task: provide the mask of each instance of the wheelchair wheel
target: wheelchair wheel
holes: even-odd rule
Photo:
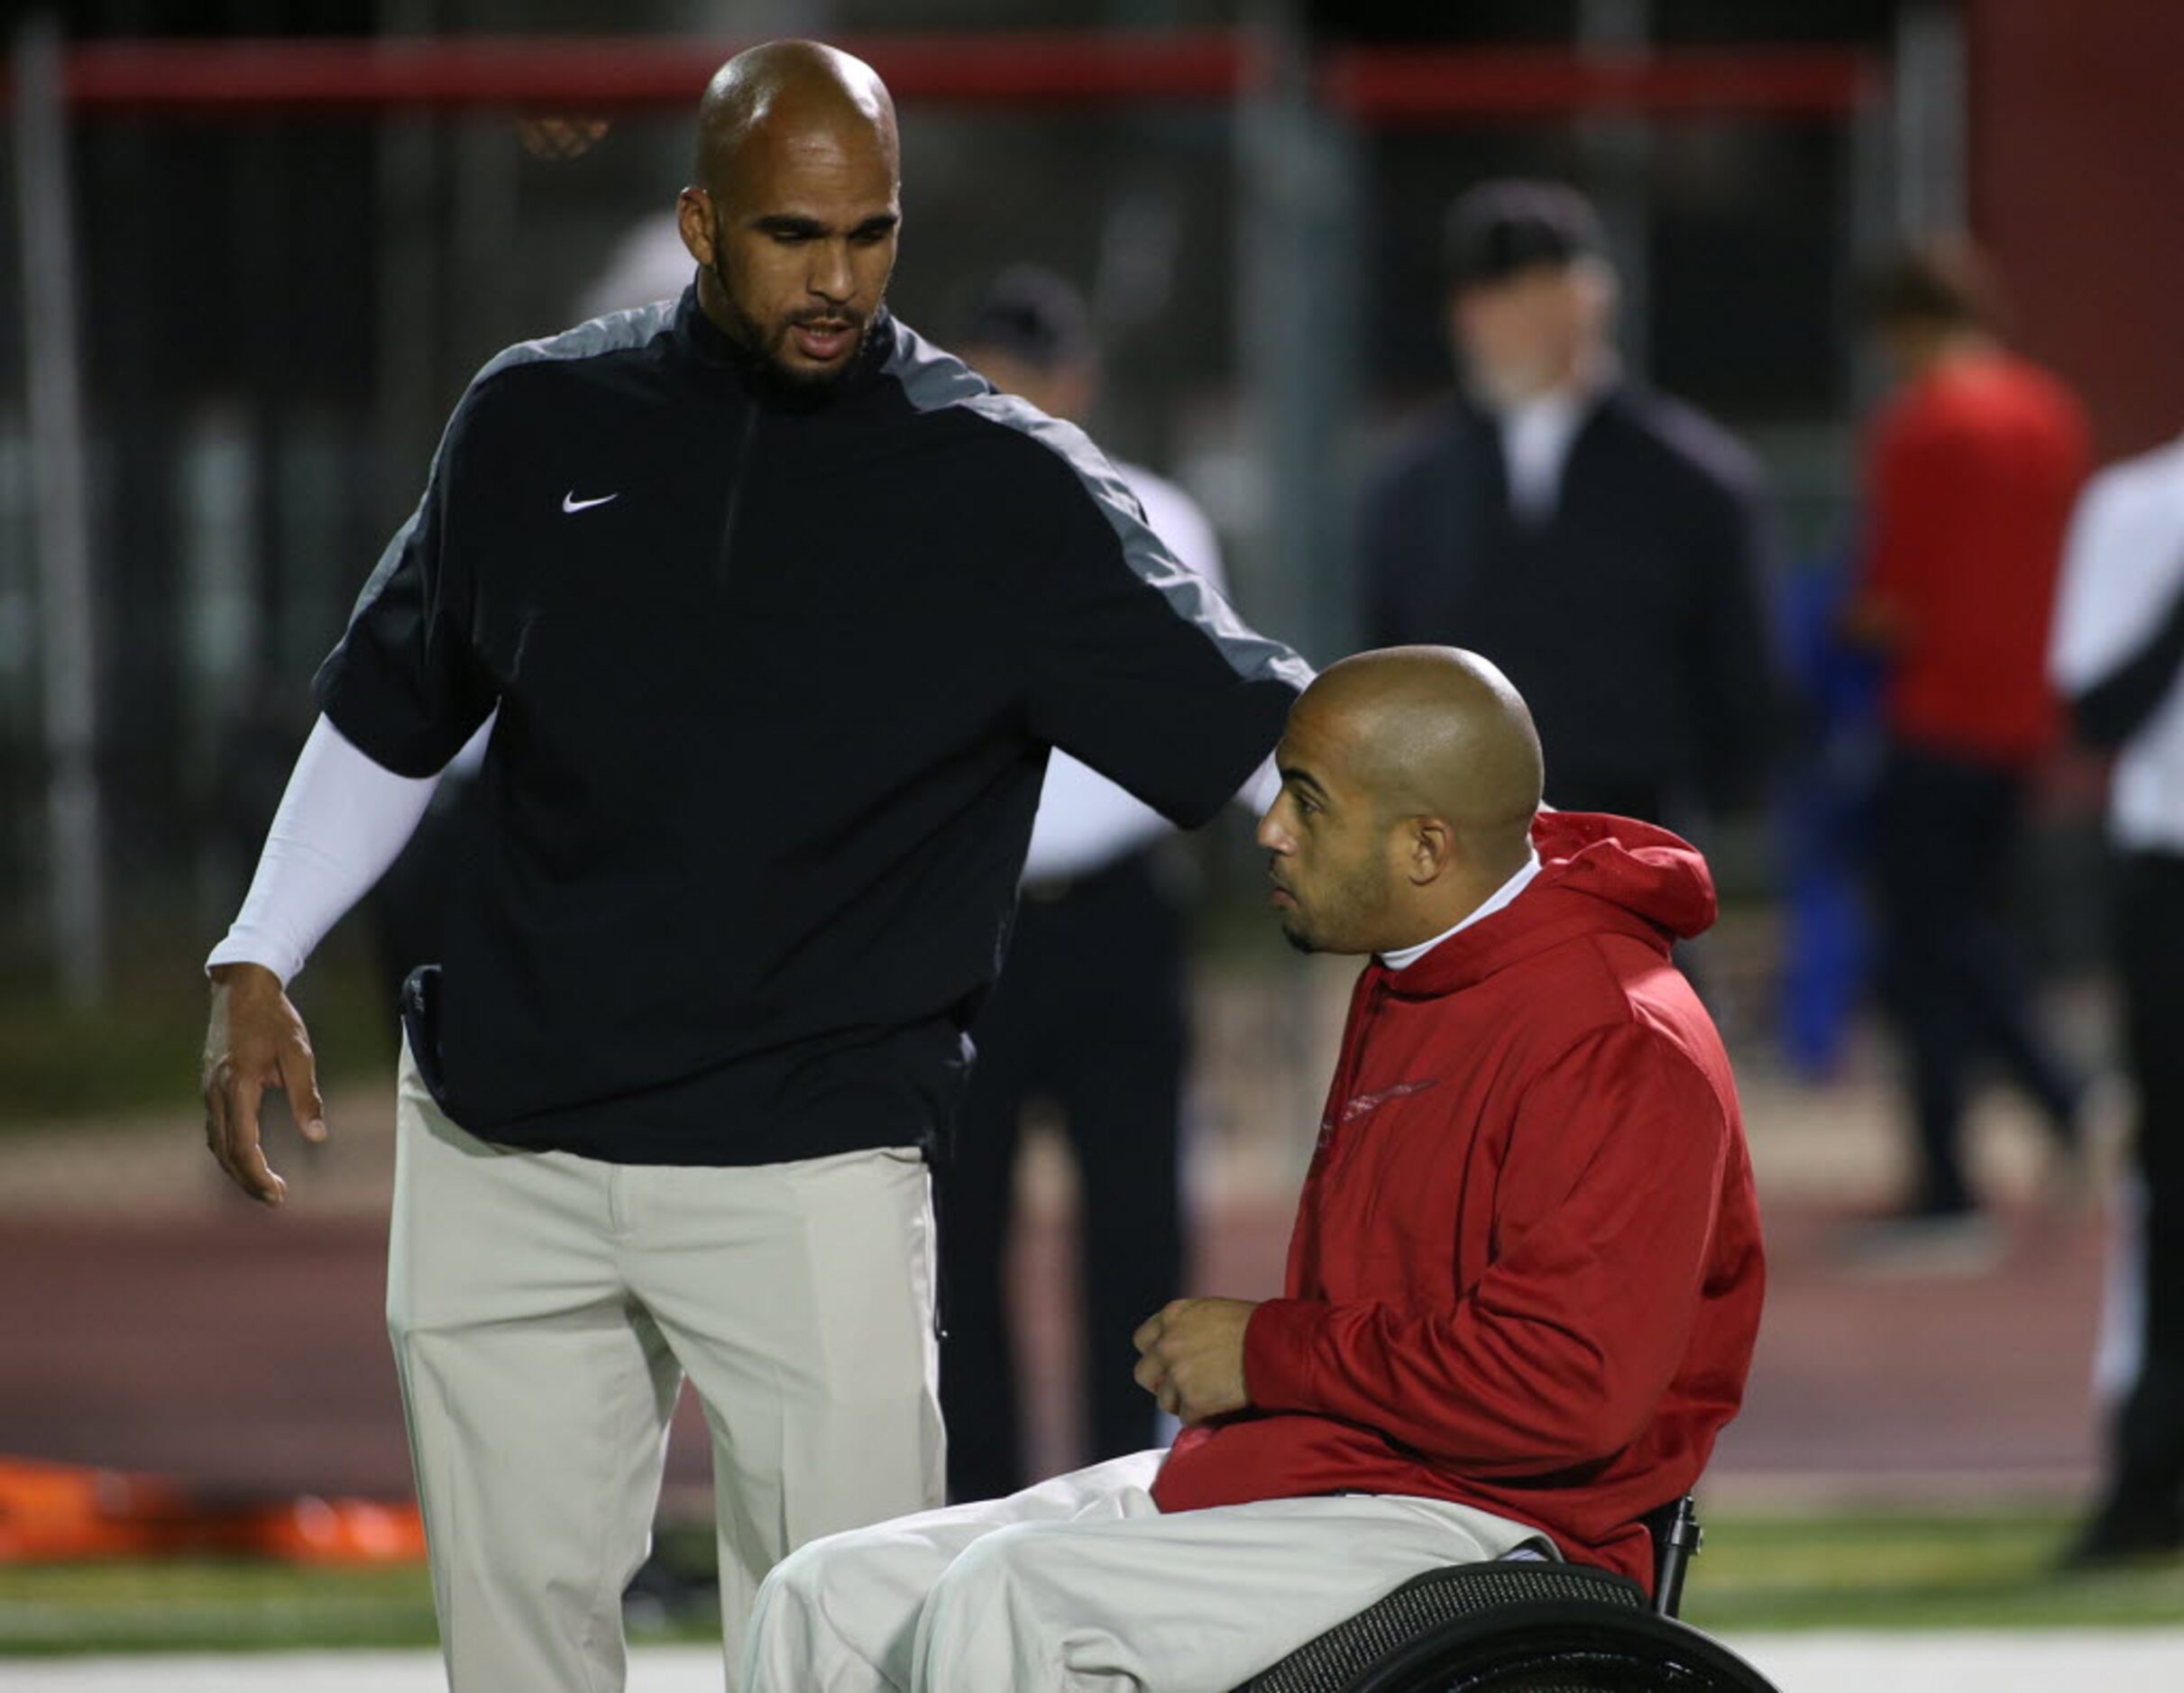
[[[1584,1600],[1544,1600],[1507,1606],[1438,1630],[1375,1664],[1346,1693],[1776,1693],[1772,1685],[1730,1650],[1686,1625],[1655,1615]]]

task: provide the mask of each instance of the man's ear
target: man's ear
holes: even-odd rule
[[[715,259],[713,227],[709,197],[703,189],[687,186],[679,193],[676,207],[678,232],[688,252],[700,266],[711,270]]]
[[[1454,831],[1445,821],[1434,816],[1414,818],[1406,822],[1406,874],[1414,886],[1430,885],[1447,874],[1454,863],[1457,845]]]

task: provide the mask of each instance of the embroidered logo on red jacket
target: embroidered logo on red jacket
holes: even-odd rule
[[[1440,1078],[1428,1078],[1399,1084],[1354,1097],[1343,1107],[1339,1121],[1341,1126],[1346,1127],[1366,1117],[1384,1103],[1424,1092],[1437,1084]],[[1333,1120],[1323,1120],[1317,1145],[1322,1150],[1327,1146],[1337,1125]]]
[[[1345,1125],[1356,1121],[1384,1103],[1393,1100],[1417,1094],[1438,1084],[1439,1077],[1403,1083],[1354,1097],[1344,1106],[1341,1121]]]

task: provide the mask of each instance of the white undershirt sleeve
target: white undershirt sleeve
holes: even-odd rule
[[[271,828],[252,885],[232,928],[206,959],[206,966],[244,962],[264,965],[287,984],[333,925],[371,889],[400,853],[427,810],[441,777],[410,778],[392,773],[350,743],[322,715],[303,747]]]

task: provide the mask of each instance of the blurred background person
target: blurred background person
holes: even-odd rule
[[[952,1159],[936,1183],[945,1324],[941,1374],[950,1496],[958,1501],[1003,1496],[1026,1486],[1017,1361],[1004,1271],[1014,1218],[1015,1174],[1026,1106],[1042,1100],[1059,1108],[1079,1178],[1079,1277],[1087,1462],[1141,1450],[1173,1432],[1133,1378],[1134,1330],[1181,1285],[1183,1246],[1179,1142],[1188,1043],[1185,912],[1175,884],[1181,866],[1162,849],[1175,832],[1157,813],[1073,757],[1051,755],[1003,977],[972,1030],[979,1058],[958,1124]],[[1098,401],[1101,371],[1087,303],[1071,283],[1040,267],[1015,264],[985,281],[964,308],[952,349],[998,388],[1060,419],[1083,423]],[[1209,521],[1182,490],[1139,465],[1115,465],[1177,559],[1225,592],[1218,542]]]
[[[2135,1203],[2126,1209],[2132,1291],[2110,1315],[2133,1323],[2129,1383],[2113,1415],[2104,1484],[2097,1505],[2067,1559],[2084,1569],[2184,1550],[2184,440],[2107,469],[2088,487],[2072,523],[2058,601],[2050,670],[2081,740],[2114,753],[2108,828],[2115,856],[2115,955],[2122,984],[2125,1052],[2138,1103],[2134,1139]]]
[[[695,269],[683,243],[672,211],[651,214],[628,225],[613,243],[603,268],[581,288],[575,301],[575,315],[582,320],[676,297],[690,282]]]
[[[1837,1081],[1863,1019],[1871,974],[1871,924],[1867,898],[1872,795],[1879,757],[1879,667],[1869,652],[1843,639],[1843,610],[1855,587],[1855,547],[1847,542],[1827,546],[1783,575],[1773,606],[1790,726],[1772,786],[1783,929],[1776,1021],[1782,1053],[1796,1075],[1813,1082]]]
[[[2088,421],[2060,380],[2003,347],[1993,326],[1990,287],[1978,257],[1962,243],[1938,242],[1904,252],[1872,280],[1867,311],[1882,352],[1900,384],[1872,425],[1867,469],[1867,538],[1858,586],[1844,614],[1845,634],[1885,662],[1885,748],[1875,802],[1872,883],[1880,932],[1882,999],[1907,1060],[1916,1169],[1904,1212],[1861,1236],[1862,1250],[1932,1267],[1976,1267],[1991,1259],[2000,1242],[1977,1204],[1960,1158],[1961,1121],[1980,1061],[1990,1058],[2031,1097],[2061,1154],[2076,1153],[2086,1081],[2052,1045],[2036,1013],[2030,970],[2007,911],[2033,767],[2056,746],[2059,714],[2045,661],[2062,534],[2089,461]]]
[[[1612,342],[1618,286],[1594,207],[1573,188],[1546,181],[1502,180],[1476,187],[1455,201],[1446,227],[1447,315],[1463,384],[1383,465],[1365,494],[1361,556],[1366,645],[1455,642],[1491,658],[1530,701],[1545,743],[1556,749],[1546,797],[1556,807],[1680,823],[1755,799],[1763,774],[1773,714],[1761,581],[1766,545],[1757,462],[1723,431],[1692,408],[1647,389],[1624,375]]]

